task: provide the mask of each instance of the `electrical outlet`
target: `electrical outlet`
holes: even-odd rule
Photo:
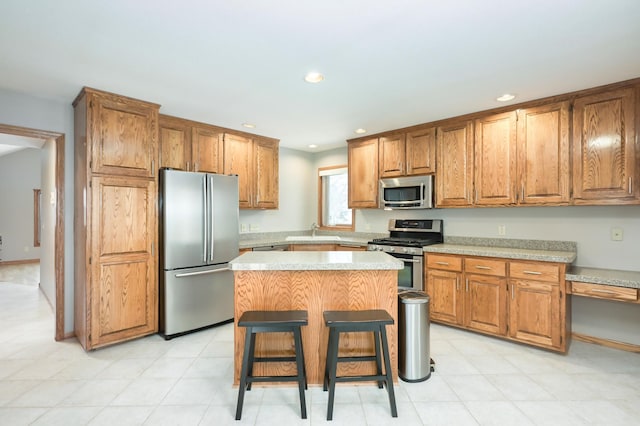
[[[244,223],[243,222],[240,226],[240,232],[247,232],[247,225]]]
[[[611,228],[611,240],[614,241],[622,241],[623,239],[623,229],[619,227],[615,227]]]
[[[498,225],[498,235],[503,236],[507,235],[506,234],[506,225]]]

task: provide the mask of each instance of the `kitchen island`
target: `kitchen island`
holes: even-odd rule
[[[310,385],[318,385],[323,383],[328,335],[322,316],[324,310],[351,310],[384,309],[394,318],[394,324],[387,327],[390,355],[394,381],[397,381],[397,272],[404,267],[403,262],[385,253],[379,252],[343,252],[335,251],[307,252],[248,252],[230,262],[230,268],[234,273],[235,284],[234,295],[234,384],[238,385],[244,342],[245,329],[237,327],[237,320],[247,310],[308,310],[309,324],[302,328],[302,334],[307,380]],[[293,339],[289,333],[270,333],[256,336],[256,356],[281,354],[285,356],[293,354]],[[351,354],[373,353],[373,337],[364,333],[349,333],[342,337],[340,343],[340,356]],[[259,363],[254,366],[256,375],[295,375],[295,363]],[[374,374],[375,363],[361,363],[340,363],[338,374],[353,375]]]

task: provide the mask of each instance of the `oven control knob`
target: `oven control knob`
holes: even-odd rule
[[[409,251],[409,249],[405,247],[405,248],[402,249],[403,253],[408,253]]]
[[[394,252],[395,250],[395,248],[393,247],[389,247],[387,251],[390,252]]]

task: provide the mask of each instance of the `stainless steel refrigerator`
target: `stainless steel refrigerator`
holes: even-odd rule
[[[167,339],[195,330],[231,320],[234,314],[234,283],[233,274],[228,267],[228,262],[238,256],[239,231],[238,226],[238,176],[232,176],[162,169],[160,175],[160,202],[159,207],[161,220],[160,231],[160,301],[159,323],[160,333]]]

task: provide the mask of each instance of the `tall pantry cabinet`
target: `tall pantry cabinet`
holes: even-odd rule
[[[75,272],[74,297],[75,333],[84,349],[88,350],[157,332],[157,313],[156,264],[154,253],[157,234],[157,166],[158,105],[84,87],[73,104],[75,113]]]

